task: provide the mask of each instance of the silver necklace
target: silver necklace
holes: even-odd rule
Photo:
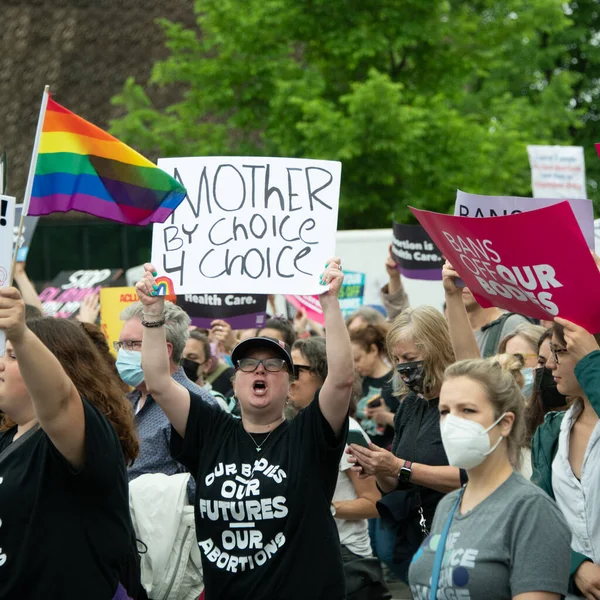
[[[256,441],[252,435],[244,428],[244,430],[254,443],[256,452],[261,452],[262,448],[271,435],[276,429],[276,428],[270,431],[263,441],[259,444]]]

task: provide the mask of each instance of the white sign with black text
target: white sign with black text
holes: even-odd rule
[[[327,259],[334,255],[340,188],[341,166],[339,162],[304,159],[229,157],[160,158],[157,165],[186,186],[188,195],[167,221],[153,226],[152,261],[160,276],[171,279],[174,294],[205,293],[316,294],[326,289],[318,283]]]
[[[11,284],[10,277],[12,265],[13,235],[13,228],[15,216],[15,209],[16,199],[10,196],[0,195],[0,287],[5,287]],[[0,331],[0,357],[4,354],[6,339],[4,331]]]

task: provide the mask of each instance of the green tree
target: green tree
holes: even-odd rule
[[[558,0],[339,0],[203,0],[196,3],[198,30],[188,30],[168,21],[162,21],[171,56],[155,65],[149,82],[142,86],[130,78],[115,101],[124,107],[126,115],[111,125],[114,134],[152,156],[197,155],[252,155],[305,157],[340,160],[343,164],[340,228],[388,227],[392,215],[409,222],[408,204],[440,212],[452,208],[457,188],[482,194],[531,195],[526,144],[570,144],[577,135],[587,108],[573,102],[584,75],[567,67],[575,22]],[[182,100],[173,106],[155,107],[150,98],[163,86],[180,86]]]

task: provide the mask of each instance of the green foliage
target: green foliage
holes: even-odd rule
[[[170,56],[155,65],[150,81],[143,86],[130,79],[114,102],[124,107],[126,115],[112,124],[113,134],[153,156],[215,155],[253,155],[307,157],[340,160],[343,164],[340,228],[388,227],[392,214],[402,221],[411,221],[408,205],[445,212],[453,206],[456,189],[492,195],[531,195],[526,145],[586,143],[589,174],[599,173],[588,122],[599,119],[598,82],[589,75],[600,64],[597,0],[579,0],[570,4],[552,0],[343,0],[198,0],[196,6],[198,29],[192,32],[166,20],[162,21]],[[180,101],[168,107],[155,107],[150,99],[166,86],[180,91]]]

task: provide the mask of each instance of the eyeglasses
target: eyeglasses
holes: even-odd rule
[[[141,351],[142,345],[142,341],[134,340],[129,340],[127,341],[117,341],[113,343],[113,347],[117,352],[122,349],[129,351]]]
[[[551,342],[549,342],[549,347],[554,360],[557,365],[559,364],[559,356],[566,353],[568,349],[558,347],[556,346]]]
[[[301,371],[305,371],[309,372],[311,371],[311,367],[306,365],[298,365],[294,364],[293,366],[294,372],[294,377],[295,379],[299,379]]]
[[[244,358],[236,362],[239,369],[244,372],[253,372],[262,364],[267,372],[279,372],[286,366],[286,361],[282,359],[276,358],[259,359],[251,358]]]

